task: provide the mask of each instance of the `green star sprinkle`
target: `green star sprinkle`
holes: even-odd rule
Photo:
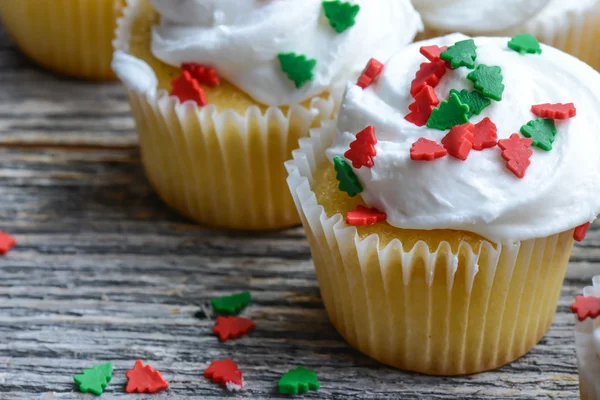
[[[326,16],[330,24],[337,33],[341,33],[355,24],[355,18],[360,9],[360,5],[352,5],[348,2],[343,2],[339,0],[335,0],[333,1],[323,1],[322,4]]]
[[[346,192],[351,198],[364,191],[357,177],[352,168],[342,157],[336,156],[334,159],[334,167],[337,173],[336,178],[340,183],[339,186],[339,190]]]
[[[536,38],[529,34],[525,33],[514,36],[508,43],[508,47],[513,50],[522,54],[526,53],[533,54],[542,54],[542,49],[540,44]]]
[[[548,151],[552,150],[552,143],[554,142],[557,132],[554,120],[539,118],[531,121],[521,127],[520,131],[525,137],[533,139],[533,145],[543,150]]]
[[[480,64],[475,71],[470,72],[467,76],[468,79],[474,82],[475,88],[481,92],[484,96],[497,101],[501,101],[503,92],[505,87],[502,83],[503,78],[501,68],[497,66],[489,66],[482,64]]]
[[[251,293],[247,291],[245,292],[239,293],[228,296],[217,298],[211,300],[211,304],[215,311],[219,314],[234,314],[238,313],[244,309],[248,305],[251,300]]]
[[[280,378],[278,385],[279,393],[284,394],[289,394],[294,395],[304,393],[310,390],[318,390],[320,387],[315,371],[304,368],[302,366],[290,370]]]
[[[469,120],[473,115],[478,115],[487,107],[491,104],[491,100],[487,98],[477,91],[469,92],[467,90],[463,90],[459,92],[453,88],[450,92],[451,95],[456,94],[461,103],[469,106],[469,111],[468,116]]]
[[[463,66],[473,69],[475,65],[475,60],[477,56],[476,50],[477,48],[473,39],[467,39],[469,40],[460,41],[449,47],[446,51],[441,53],[440,57],[444,60],[449,61],[453,69]]]
[[[283,71],[288,77],[291,80],[295,83],[296,88],[301,88],[305,83],[314,78],[313,70],[316,65],[317,61],[313,59],[309,59],[304,55],[300,55],[293,53],[282,53],[278,54],[278,58]]]
[[[426,126],[433,129],[444,130],[449,129],[457,125],[460,125],[468,122],[470,113],[469,106],[461,102],[457,93],[450,93],[449,101],[443,100],[439,107],[434,109],[433,110],[430,117],[427,122]]]
[[[100,396],[112,378],[112,363],[108,363],[96,365],[88,369],[84,369],[82,374],[78,374],[73,376],[75,382],[79,387],[80,391],[84,393],[91,393]]]

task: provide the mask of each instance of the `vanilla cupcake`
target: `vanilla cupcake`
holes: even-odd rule
[[[544,43],[555,47],[571,54],[600,70],[600,4],[600,0],[485,0],[413,0],[413,4],[421,14],[425,24],[425,31],[421,38],[429,38],[453,32],[461,32],[472,35],[495,36],[512,36],[522,33],[529,33]]]
[[[409,0],[355,1],[348,2],[311,0],[299,2],[292,0],[265,1],[261,0],[130,0],[119,25],[115,46],[114,69],[127,87],[139,135],[143,161],[148,178],[164,201],[183,214],[199,222],[214,226],[242,229],[277,229],[299,224],[299,218],[285,184],[286,173],[283,164],[297,144],[320,119],[329,118],[339,102],[347,79],[356,79],[371,56],[385,60],[398,48],[410,43],[422,25],[420,19]]]
[[[497,368],[527,353],[544,335],[552,321],[574,239],[581,240],[588,225],[600,210],[600,137],[597,133],[600,75],[589,66],[560,51],[528,38],[474,38],[456,34],[409,45],[390,59],[365,89],[349,83],[337,121],[326,121],[303,140],[286,166],[289,172],[288,183],[307,233],[325,306],[333,325],[355,348],[380,361],[399,368],[430,374],[448,375],[467,374]]]
[[[78,78],[94,80],[107,80],[115,78],[110,66],[113,51],[111,42],[113,38],[118,16],[125,0],[2,0],[0,4],[0,18],[22,52],[38,64],[54,72]]]

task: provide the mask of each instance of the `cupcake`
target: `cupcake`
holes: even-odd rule
[[[581,400],[595,400],[600,399],[600,382],[597,380],[600,375],[600,275],[593,278],[593,286],[586,287],[583,292],[583,296],[577,296],[575,302],[572,306],[572,310],[576,315],[575,341],[579,372],[580,390]]]
[[[511,36],[522,33],[529,33],[544,43],[565,51],[600,70],[600,27],[600,0],[579,0],[575,1],[555,0],[503,0],[499,1],[457,0],[413,0],[413,4],[421,14],[425,24],[425,31],[421,38],[429,38],[452,32],[461,32],[474,35],[497,36]]]
[[[323,118],[330,118],[340,99],[348,79],[356,79],[371,56],[385,61],[396,49],[410,43],[422,24],[409,0],[355,1],[348,2],[311,0],[307,1],[221,0],[130,0],[119,23],[113,67],[127,88],[140,139],[142,158],[149,180],[165,202],[183,214],[199,222],[212,226],[240,229],[277,229],[299,224],[299,218],[285,184],[286,172],[283,164],[302,137]]]
[[[541,339],[551,324],[573,243],[600,211],[600,137],[597,133],[600,74],[573,57],[529,38],[468,38],[460,33],[413,44],[395,54],[365,89],[349,83],[337,120],[325,121],[302,141],[286,166],[289,172],[288,183],[307,233],[326,310],[335,327],[351,345],[379,361],[406,370],[439,375],[469,374],[497,368],[525,354]]]
[[[0,4],[0,15],[5,27],[15,41],[22,52],[38,64],[54,72],[78,78],[94,80],[107,80],[115,78],[110,66],[113,51],[111,43],[114,35],[116,21],[125,0],[2,0]]]

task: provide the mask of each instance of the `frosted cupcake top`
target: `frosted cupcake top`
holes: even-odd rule
[[[510,38],[469,38],[459,33],[410,45],[390,59],[377,79],[364,90],[356,85],[349,85],[339,115],[335,142],[326,152],[342,176],[342,185],[361,195],[368,206],[385,214],[388,223],[396,227],[412,229],[453,229],[474,232],[496,242],[510,242],[548,236],[568,230],[593,220],[600,211],[600,118],[597,108],[600,103],[600,75],[589,66],[558,50],[539,44],[531,37],[520,37],[511,41],[512,50],[508,45]],[[433,61],[429,62],[419,49]]]
[[[161,22],[152,30],[152,52],[162,62],[175,66],[190,62],[208,65],[215,68],[218,74],[248,94],[257,101],[266,105],[279,106],[296,104],[327,91],[341,92],[347,80],[355,78],[371,56],[385,60],[396,50],[411,42],[417,32],[422,29],[421,19],[408,0],[359,0],[345,2],[313,0],[150,0],[161,16]]]

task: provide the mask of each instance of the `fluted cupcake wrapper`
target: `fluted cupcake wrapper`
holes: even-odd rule
[[[596,351],[593,333],[595,328],[600,328],[600,318],[588,319],[580,321],[575,317],[576,324],[575,333],[575,342],[577,357],[579,374],[580,394],[582,400],[596,400],[600,399],[600,356]],[[593,286],[586,287],[583,292],[583,296],[589,296],[600,297],[600,275],[593,278]]]
[[[5,26],[23,53],[42,66],[55,72],[75,77],[96,80],[106,80],[116,78],[110,67],[113,52],[111,42],[113,38],[117,19],[126,0],[2,0],[0,4],[0,16]]]
[[[293,160],[286,163],[289,174],[288,183],[308,237],[326,310],[333,324],[349,343],[364,353],[382,362],[402,369],[437,375],[469,374],[499,367],[525,354],[541,339],[550,326],[557,304],[573,241],[573,230],[548,237],[503,245],[484,242],[478,251],[463,241],[455,252],[446,241],[432,251],[425,242],[418,242],[411,248],[405,248],[397,238],[383,248],[379,245],[380,238],[375,234],[361,240],[355,227],[348,226],[340,213],[329,218],[311,190],[312,176],[318,165],[325,161],[325,150],[330,144],[335,133],[335,122],[324,122],[322,128],[311,130],[311,137],[300,140],[300,149],[293,153]]]

